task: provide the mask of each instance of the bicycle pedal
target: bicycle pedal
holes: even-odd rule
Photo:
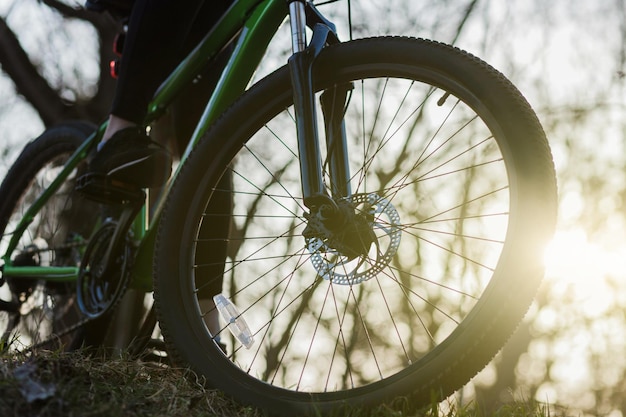
[[[143,204],[145,201],[145,194],[143,190],[136,188],[124,183],[110,178],[100,174],[85,174],[77,179],[75,190],[88,199],[104,204],[122,204],[126,203],[137,204]]]

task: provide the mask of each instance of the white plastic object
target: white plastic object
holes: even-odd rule
[[[222,294],[218,294],[213,297],[213,300],[220,315],[233,335],[248,349],[250,349],[254,343],[254,339],[251,331],[247,324],[235,305],[226,297]]]

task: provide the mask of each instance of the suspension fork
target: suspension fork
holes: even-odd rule
[[[329,159],[329,172],[332,185],[331,189],[332,199],[324,188],[322,161],[318,131],[312,75],[312,67],[315,60],[325,45],[339,43],[335,26],[318,12],[313,5],[303,0],[287,0],[289,4],[293,54],[288,61],[292,81],[303,197],[304,205],[311,210],[330,205],[336,208],[332,198],[348,197],[351,193],[349,182],[350,173],[348,168],[346,139],[343,114],[347,96],[350,86],[342,85],[333,87],[322,94],[321,103],[325,126],[327,151]],[[305,30],[307,25],[313,29],[311,41],[307,47]]]
[[[348,154],[344,116],[348,93],[354,88],[350,82],[336,85],[331,88],[324,91],[320,98],[322,112],[324,117],[326,146],[329,163],[329,171],[331,180],[331,192],[334,200],[345,197],[351,197],[350,174],[348,160]]]

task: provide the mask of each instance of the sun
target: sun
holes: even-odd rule
[[[617,246],[603,242],[590,240],[588,235],[583,228],[577,227],[570,230],[557,232],[545,251],[544,257],[546,269],[545,277],[548,284],[553,287],[562,287],[563,291],[567,289],[569,293],[581,302],[580,306],[593,316],[598,314],[608,305],[607,300],[616,295],[610,281],[622,281],[626,286],[626,241]]]
[[[571,230],[558,231],[544,252],[544,258],[547,278],[581,283],[591,276],[600,276],[626,273],[626,243],[617,247],[606,247],[600,242],[590,241],[584,229],[580,228],[575,228]]]

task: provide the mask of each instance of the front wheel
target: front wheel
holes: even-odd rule
[[[157,237],[155,263],[155,294],[162,331],[172,354],[234,398],[285,415],[344,412],[349,407],[372,407],[382,403],[419,407],[451,394],[484,367],[505,342],[525,313],[542,278],[542,250],[555,225],[556,199],[555,173],[547,141],[535,114],[517,90],[497,71],[458,49],[424,40],[392,38],[376,38],[345,43],[325,50],[313,66],[316,93],[334,94],[339,86],[352,85],[346,99],[336,107],[345,121],[351,196],[334,199],[338,208],[354,214],[346,224],[327,227],[303,206],[289,71],[283,67],[250,89],[207,133],[183,167],[168,198]],[[215,306],[204,299],[219,291],[219,301],[236,305],[215,325]],[[323,149],[325,183],[330,196],[336,188],[328,171],[335,148]],[[208,245],[224,250],[221,259],[207,251]]]

